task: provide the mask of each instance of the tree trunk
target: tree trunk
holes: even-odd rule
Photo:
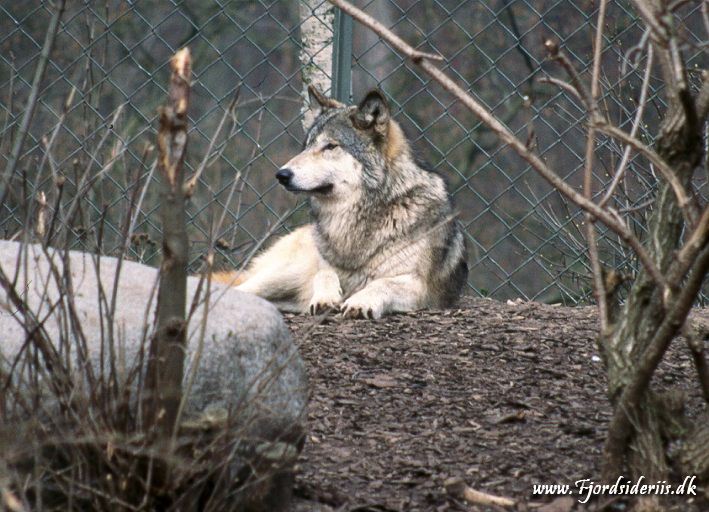
[[[302,64],[303,96],[305,98],[303,110],[304,115],[303,124],[306,132],[313,122],[313,114],[309,111],[308,93],[307,89],[310,84],[317,86],[321,91],[327,94],[331,89],[333,47],[334,25],[334,7],[324,0],[301,0],[299,3],[300,7],[301,29],[301,46],[300,59]]]
[[[159,109],[160,129],[158,134],[161,210],[163,237],[162,256],[156,318],[156,333],[152,344],[146,386],[148,390],[148,399],[151,403],[146,414],[147,428],[155,428],[162,437],[168,438],[174,433],[182,394],[186,337],[185,315],[186,311],[186,291],[189,243],[186,228],[184,177],[183,165],[187,144],[187,112],[189,104],[192,65],[189,50],[185,48],[174,55],[170,62],[172,71],[167,105]]]
[[[665,446],[668,436],[662,420],[673,413],[649,386],[634,404],[618,404],[619,397],[637,370],[658,330],[667,319],[668,312],[685,276],[670,278],[686,225],[686,214],[669,182],[662,181],[648,226],[649,236],[646,245],[649,255],[674,289],[664,290],[644,269],[639,272],[625,305],[615,324],[599,336],[599,345],[606,365],[609,395],[614,408],[614,416],[624,415],[628,421],[612,421],[604,457],[604,479],[611,481],[623,474],[623,459],[627,459],[632,479],[643,476],[651,481],[666,480],[668,476]],[[676,68],[670,64],[667,48],[655,43],[655,51],[661,55],[661,68],[666,81],[675,87],[668,86],[668,110],[661,126],[656,145],[657,152],[673,171],[686,195],[691,197],[690,184],[702,154],[701,140],[695,105],[687,90],[677,85]],[[684,323],[689,307],[683,316],[675,321],[673,337]],[[613,426],[623,422],[627,427],[614,432]],[[622,445],[625,457],[619,457]]]

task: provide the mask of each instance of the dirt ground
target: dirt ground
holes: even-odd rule
[[[307,441],[297,469],[296,495],[312,501],[302,510],[390,511],[503,510],[492,506],[471,505],[447,493],[443,482],[456,477],[473,489],[514,500],[517,504],[504,510],[576,511],[585,510],[628,510],[628,498],[606,496],[583,503],[574,482],[584,479],[598,480],[602,448],[611,409],[604,392],[604,371],[595,346],[596,316],[594,308],[568,308],[529,302],[505,304],[490,300],[465,298],[458,309],[447,311],[426,311],[387,317],[379,321],[347,320],[332,316],[319,325],[311,318],[293,315],[286,317],[309,369],[313,392]],[[695,388],[690,356],[677,342],[656,376],[656,381]],[[663,502],[674,510],[709,511],[709,503],[700,497]],[[533,484],[569,484],[575,494],[565,497],[534,494]]]

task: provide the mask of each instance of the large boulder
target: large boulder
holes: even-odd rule
[[[216,447],[215,436],[227,437],[226,450],[231,458],[222,473],[235,487],[242,486],[257,467],[269,467],[269,476],[259,475],[259,492],[239,490],[227,493],[234,499],[244,500],[244,494],[258,494],[265,510],[281,509],[289,493],[290,469],[301,447],[308,395],[307,379],[303,364],[280,313],[268,302],[225,285],[211,284],[208,301],[204,299],[206,286],[197,276],[188,279],[188,309],[200,287],[199,305],[190,319],[184,389],[189,391],[180,424],[182,438],[197,439],[193,444]],[[30,376],[38,372],[28,360],[44,364],[36,349],[37,342],[27,343],[27,332],[33,325],[17,300],[24,301],[35,318],[41,321],[48,338],[74,377],[73,394],[91,395],[81,364],[84,339],[94,375],[104,379],[112,378],[131,395],[143,381],[144,362],[153,328],[158,270],[134,262],[122,261],[112,258],[71,251],[65,254],[54,249],[0,240],[0,265],[6,278],[14,284],[15,300],[0,286],[0,376],[6,377],[12,367],[15,390],[39,381]],[[56,388],[48,385],[40,393],[41,410],[48,414],[63,410]],[[70,308],[75,310],[81,326],[72,325]],[[27,389],[27,396],[37,397],[38,389]],[[109,315],[115,285],[115,311]],[[71,396],[72,403],[80,403],[81,397]],[[140,403],[134,399],[123,406]],[[193,453],[206,453],[193,447]]]

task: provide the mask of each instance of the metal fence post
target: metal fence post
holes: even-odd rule
[[[332,60],[332,91],[333,97],[339,101],[346,103],[350,101],[351,96],[352,46],[352,34],[353,22],[351,17],[337,8],[335,12],[334,31],[334,44]]]

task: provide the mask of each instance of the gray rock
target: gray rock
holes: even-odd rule
[[[181,424],[191,431],[209,429],[228,423],[241,447],[265,460],[277,453],[281,459],[292,461],[302,445],[302,435],[308,397],[308,385],[304,366],[280,313],[268,302],[225,285],[211,283],[209,302],[202,300],[189,324],[187,362],[185,369],[185,389],[189,391]],[[74,302],[94,368],[99,371],[102,353],[105,368],[110,345],[116,354],[119,383],[127,382],[130,369],[136,367],[142,350],[147,351],[148,344],[145,340],[153,330],[158,270],[133,262],[123,261],[118,284],[117,301],[113,323],[113,341],[109,343],[105,306],[100,308],[99,282],[108,304],[111,300],[118,263],[118,259],[71,251],[68,258],[72,281]],[[66,272],[61,253],[35,245],[22,246],[17,242],[0,241],[0,265],[5,275],[16,283],[15,289],[39,319],[48,316],[43,325],[52,341],[65,355],[70,350],[72,364],[78,364],[78,341],[72,332],[66,311],[67,299],[60,296],[56,278]],[[25,344],[26,337],[22,315],[0,286],[0,375],[4,373]],[[200,283],[200,278],[190,276],[188,284],[188,310]],[[257,439],[271,443],[248,445],[245,439]],[[50,261],[59,272],[53,276]],[[17,369],[15,379],[25,378]]]

